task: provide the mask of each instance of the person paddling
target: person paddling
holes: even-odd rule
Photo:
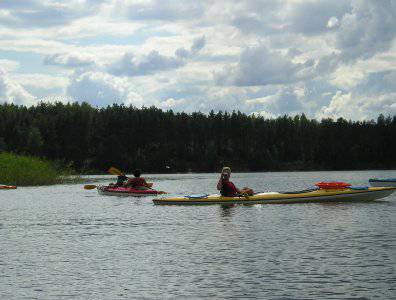
[[[124,184],[128,179],[124,173],[120,174],[122,175],[117,176],[117,181],[115,185],[119,187],[124,185]]]
[[[231,169],[228,167],[224,167],[221,172],[221,175],[219,180],[217,184],[217,188],[220,192],[221,195],[225,197],[236,197],[244,195],[253,195],[254,191],[250,188],[246,187],[240,190],[229,180],[231,175]]]
[[[125,183],[128,179],[124,173],[121,173],[121,174],[117,176],[117,182],[115,183],[110,183],[109,186],[114,187],[120,187],[124,186]]]
[[[134,178],[129,178],[127,182],[126,182],[124,186],[139,189],[147,189],[151,188],[151,185],[146,182],[145,178],[141,177],[141,170],[139,169],[137,169],[133,172]]]

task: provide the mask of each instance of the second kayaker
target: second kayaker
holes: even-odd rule
[[[129,178],[127,182],[125,184],[126,187],[132,187],[138,189],[147,189],[151,188],[151,185],[146,182],[145,178],[141,177],[141,170],[139,169],[137,169],[133,172],[134,178]]]
[[[217,184],[217,188],[220,192],[221,195],[225,197],[237,197],[243,195],[253,195],[254,191],[250,188],[246,187],[240,190],[229,180],[231,175],[231,169],[228,167],[224,167],[221,172],[221,175],[219,180]]]

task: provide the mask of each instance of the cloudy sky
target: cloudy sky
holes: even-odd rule
[[[239,110],[249,114],[256,113],[269,117],[285,114],[293,115],[304,112],[312,118],[339,117],[356,120],[376,118],[379,113],[396,115],[396,0],[213,0],[67,0],[0,0],[0,102],[30,105],[43,101],[85,101],[100,107],[116,102],[139,107],[154,105],[166,110],[207,112],[211,110]]]

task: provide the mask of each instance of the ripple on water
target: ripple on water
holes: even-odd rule
[[[95,191],[82,190],[81,185],[15,189],[12,197],[0,198],[0,299],[118,299],[147,298],[170,299],[179,298],[254,299],[393,299],[395,294],[396,221],[395,215],[396,199],[393,195],[385,201],[371,203],[237,206],[225,208],[219,206],[187,207],[165,207],[153,206],[150,198],[133,199],[101,196]],[[275,190],[300,189],[324,178],[346,178],[354,184],[364,185],[371,172],[318,172],[296,173],[276,173],[234,174],[234,181],[239,185],[248,185],[258,190]],[[152,177],[159,189],[183,194],[190,193],[215,192],[214,184],[218,174],[156,175]],[[95,182],[104,183],[110,178],[95,177]],[[377,172],[376,177],[386,177],[387,173]]]

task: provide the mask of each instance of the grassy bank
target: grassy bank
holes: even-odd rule
[[[4,153],[0,153],[0,184],[23,186],[46,185],[55,184],[61,182],[61,172],[55,168],[53,164],[44,160],[30,156],[18,155],[2,152]]]

